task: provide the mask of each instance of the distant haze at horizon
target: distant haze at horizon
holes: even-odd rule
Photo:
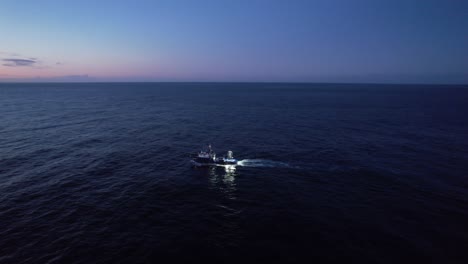
[[[421,0],[409,1],[334,0],[328,1],[213,1],[93,1],[65,2],[56,0],[36,1],[17,1],[8,0],[0,2],[0,82],[250,82],[315,82],[338,83],[411,83],[468,84],[468,15],[468,1]]]

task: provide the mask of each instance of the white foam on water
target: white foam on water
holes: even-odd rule
[[[266,167],[273,168],[277,167],[288,168],[293,167],[288,164],[283,162],[269,160],[263,159],[246,159],[238,161],[237,165],[239,166],[248,167]]]

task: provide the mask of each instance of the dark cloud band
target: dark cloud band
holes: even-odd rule
[[[5,66],[14,67],[23,67],[34,66],[37,62],[36,60],[26,59],[16,59],[10,58],[8,59],[4,59],[2,60],[6,63],[2,64]]]

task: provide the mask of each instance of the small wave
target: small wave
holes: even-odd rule
[[[263,159],[243,159],[245,160],[240,160],[237,165],[245,167],[260,167],[279,168],[288,168],[295,167],[283,162],[275,161]]]

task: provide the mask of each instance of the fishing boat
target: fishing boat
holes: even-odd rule
[[[198,167],[205,166],[214,166],[233,165],[237,165],[237,161],[233,156],[233,152],[229,150],[225,156],[221,157],[217,157],[210,144],[207,149],[208,150],[202,150],[192,157],[191,162],[193,165]]]

